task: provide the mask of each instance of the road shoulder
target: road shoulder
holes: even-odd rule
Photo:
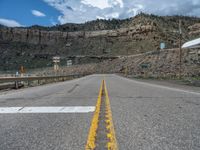
[[[182,83],[184,82],[173,80],[166,80],[152,79],[132,78],[127,77],[119,75],[118,76],[128,79],[135,81],[148,83],[151,84],[163,86],[171,88],[175,88],[183,90],[187,90],[188,91],[200,93],[200,87],[189,85]]]

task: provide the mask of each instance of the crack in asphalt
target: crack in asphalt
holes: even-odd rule
[[[80,84],[75,84],[69,91],[68,89],[68,93],[70,93],[74,91],[79,85]]]

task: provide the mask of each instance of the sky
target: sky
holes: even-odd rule
[[[33,25],[52,26],[57,24],[72,23],[82,23],[93,20],[98,19],[110,19],[114,18],[119,19],[123,19],[135,16],[136,15],[141,12],[147,13],[151,13],[157,15],[176,15],[195,16],[200,17],[200,0],[0,0],[0,24],[12,27],[17,26],[29,26]]]

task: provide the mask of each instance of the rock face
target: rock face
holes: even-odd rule
[[[49,45],[49,46],[57,44],[68,44],[68,40],[74,42],[74,40],[79,40],[90,39],[98,37],[106,37],[110,38],[115,37],[121,37],[126,36],[133,37],[134,40],[141,40],[141,38],[139,38],[139,35],[145,33],[147,34],[151,32],[155,31],[155,27],[150,25],[137,25],[137,26],[130,28],[122,28],[115,30],[110,30],[90,31],[83,31],[71,32],[51,31],[44,31],[36,29],[31,29],[11,28],[0,28],[0,40],[6,42],[18,42],[30,44],[45,45]]]
[[[190,31],[189,34],[192,35],[199,35],[200,31],[200,23],[196,23],[193,25],[188,27],[189,31]]]
[[[178,29],[178,17],[161,17],[150,15],[141,14],[136,17],[124,20],[114,20],[108,21],[100,20],[89,22],[85,24],[68,24],[51,27],[42,27],[36,26],[24,28],[14,28],[0,27],[0,53],[1,57],[0,64],[0,70],[17,70],[22,64],[26,68],[30,68],[47,67],[53,65],[51,60],[53,56],[57,55],[61,56],[61,64],[66,66],[66,61],[73,56],[91,56],[92,58],[82,58],[77,60],[73,59],[73,63],[78,64],[85,62],[87,63],[100,61],[92,56],[112,56],[136,54],[153,50],[158,50],[161,42],[166,43],[166,47],[169,48],[178,47],[178,35],[174,31]],[[191,31],[189,27],[200,21],[198,18],[182,17],[183,25],[183,35],[186,40],[198,35],[192,33],[188,34]]]

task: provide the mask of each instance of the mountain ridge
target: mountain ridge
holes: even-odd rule
[[[179,36],[178,31],[180,19],[182,22],[183,42],[198,37],[200,32],[196,32],[196,24],[200,23],[200,18],[195,17],[177,16],[159,16],[144,14],[142,13],[134,17],[128,19],[120,20],[115,19],[111,20],[101,20],[91,21],[84,24],[67,24],[51,27],[42,27],[38,26],[10,28],[8,27],[0,27],[0,52],[2,59],[0,60],[1,70],[14,69],[22,65],[28,68],[37,68],[39,67],[52,66],[51,58],[56,55],[62,56],[63,60],[61,61],[62,65],[66,65],[66,62],[71,56],[82,55],[100,56],[98,55],[106,56],[127,55],[140,53],[155,50],[159,50],[159,46],[161,42],[165,43],[167,48],[174,48],[179,46]],[[101,60],[94,58],[73,58],[73,64],[77,64],[94,62],[98,62]],[[193,30],[195,27],[195,33]]]

